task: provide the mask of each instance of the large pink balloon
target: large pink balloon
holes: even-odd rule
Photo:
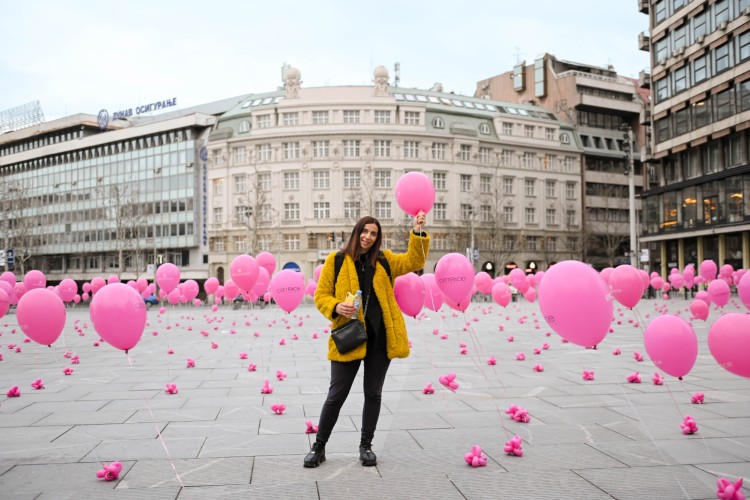
[[[15,285],[16,281],[16,278],[14,273],[9,271],[6,271],[0,275],[0,281],[3,281],[9,284],[11,287]]]
[[[420,276],[420,278],[424,285],[425,293],[423,306],[433,311],[438,311],[441,307],[443,303],[443,296],[437,284],[435,275],[431,273],[426,273]]]
[[[300,303],[304,296],[304,278],[303,274],[289,269],[284,269],[278,273],[271,279],[270,286],[270,293],[274,300],[284,311],[289,312],[293,311]]]
[[[657,317],[649,323],[645,330],[644,339],[645,349],[657,368],[674,377],[682,378],[691,371],[697,358],[698,350],[698,339],[691,326],[681,318],[673,315],[663,315]]]
[[[631,309],[640,301],[643,293],[643,283],[641,275],[637,269],[630,265],[621,265],[611,271],[609,278],[609,283],[612,295],[620,304]]]
[[[700,263],[700,276],[706,281],[710,281],[716,278],[717,272],[717,267],[716,263],[712,260],[707,259]]]
[[[730,297],[730,289],[728,284],[724,280],[718,279],[710,282],[707,289],[707,292],[712,302],[721,307],[725,306],[728,302]]]
[[[259,266],[255,259],[249,255],[239,255],[233,259],[230,265],[230,274],[232,279],[242,291],[251,291],[258,277],[259,271]]]
[[[435,273],[437,284],[446,299],[460,307],[467,297],[471,297],[471,292],[473,285],[474,270],[472,265],[464,255],[457,253],[449,253],[440,258],[436,266]]]
[[[690,303],[690,310],[693,315],[697,318],[705,321],[709,315],[709,308],[707,303],[702,300],[696,299]]]
[[[61,297],[64,302],[70,302],[76,294],[78,290],[77,284],[74,280],[70,279],[65,279],[60,282],[59,289],[59,293]]]
[[[101,288],[93,297],[90,308],[90,317],[97,333],[107,342],[114,347],[125,351],[126,353],[139,342],[146,324],[146,309],[143,299],[136,290],[122,283],[111,283]]]
[[[423,173],[414,171],[415,172],[409,172],[400,177],[395,186],[395,194],[396,200],[399,206],[403,211],[412,216],[416,216],[420,210],[427,213],[432,209],[435,198],[435,193],[434,186],[431,180]]]
[[[498,282],[493,285],[491,292],[494,301],[500,306],[505,307],[511,302],[512,298],[512,293],[510,287],[506,284],[502,282]]]
[[[23,282],[25,286],[27,291],[40,288],[46,288],[46,279],[45,274],[38,270],[32,270],[27,272],[24,278]]]
[[[164,263],[157,268],[156,275],[156,281],[160,288],[168,293],[176,288],[180,281],[180,272],[178,267],[172,263]]]
[[[265,267],[260,267],[257,279],[251,291],[257,296],[262,296],[268,289],[270,282],[270,274]]]
[[[269,277],[272,276],[276,268],[276,260],[272,253],[266,252],[260,252],[256,257],[257,264],[261,267],[266,269]]]
[[[487,294],[491,293],[492,286],[493,284],[492,279],[488,273],[481,271],[476,274],[474,278],[474,284],[479,291],[483,294]]]
[[[745,377],[750,377],[750,316],[738,313],[730,313],[722,316],[716,320],[710,328],[708,338],[708,344],[710,352],[719,365],[731,373]]]
[[[240,289],[235,282],[231,278],[225,282],[222,291],[224,296],[230,301],[237,297],[240,293]],[[219,297],[218,289],[216,296]]]
[[[217,278],[213,277],[211,277],[206,280],[204,284],[204,288],[205,292],[209,295],[214,294],[218,288],[220,284]]]
[[[471,296],[472,298],[471,292],[465,297],[457,302],[452,301],[449,297],[444,297],[444,302],[451,308],[457,311],[462,312],[466,311],[471,302]]]
[[[397,303],[402,312],[407,315],[412,317],[416,317],[423,307],[425,295],[425,289],[424,284],[418,275],[414,273],[407,273],[396,278],[394,284],[394,295]]]
[[[538,288],[538,299],[543,316],[552,329],[562,337],[578,345],[589,347],[594,346],[601,342],[608,332],[613,314],[613,304],[609,297],[609,291],[606,283],[594,269],[580,261],[564,261],[556,264],[547,270]]]
[[[19,300],[16,311],[17,319],[20,327],[27,336],[38,343],[50,346],[60,335],[65,325],[66,315],[65,305],[55,292],[42,288],[28,290]]]
[[[518,289],[523,288],[526,283],[527,285],[526,279],[526,275],[524,271],[519,268],[515,268],[509,273],[508,278],[511,285]]]
[[[10,306],[10,297],[8,293],[4,289],[0,288],[0,318],[2,318],[7,312]]]
[[[101,277],[96,277],[91,280],[91,294],[96,294],[100,289],[106,285],[106,284],[105,280]]]
[[[197,296],[199,292],[199,286],[195,280],[189,279],[183,283],[182,295],[185,297],[186,301],[190,301],[194,300]]]
[[[169,303],[173,305],[178,305],[176,304],[180,303],[181,297],[181,293],[179,288],[175,288],[167,294],[167,299]]]
[[[745,273],[738,282],[737,287],[737,291],[740,299],[744,306],[748,309],[750,309],[750,273]]]

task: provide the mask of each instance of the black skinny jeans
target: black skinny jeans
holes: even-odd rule
[[[381,408],[381,396],[386,374],[390,364],[386,351],[378,349],[372,349],[368,349],[364,362],[364,401],[361,430],[361,436],[363,440],[372,440],[374,435]],[[331,361],[331,380],[328,395],[321,412],[316,440],[323,442],[327,442],[339,416],[340,411],[349,393],[361,364],[361,360],[346,362]]]

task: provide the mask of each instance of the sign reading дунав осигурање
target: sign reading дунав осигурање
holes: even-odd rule
[[[149,104],[123,110],[113,113],[112,119],[124,119],[133,116],[135,110],[136,115],[160,110],[177,105],[177,97],[155,102]]]

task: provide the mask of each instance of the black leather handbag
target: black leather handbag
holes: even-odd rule
[[[337,349],[340,354],[344,354],[354,349],[367,341],[367,336],[363,323],[358,319],[352,319],[343,325],[332,330],[331,334]]]

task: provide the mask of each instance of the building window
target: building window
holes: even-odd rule
[[[574,157],[566,156],[563,160],[563,168],[564,172],[573,172],[574,170],[575,159]]]
[[[356,170],[345,170],[343,174],[344,174],[344,188],[359,188],[361,184],[361,176],[360,171]]]
[[[250,122],[246,120],[244,120],[240,122],[238,132],[241,134],[248,133],[250,130]]]
[[[313,215],[316,220],[326,219],[330,218],[330,206],[329,202],[313,202]]]
[[[345,201],[344,204],[344,217],[352,219],[360,219],[360,202],[354,201]]]
[[[435,117],[432,122],[433,127],[437,129],[443,129],[445,126],[444,120],[440,117]]]
[[[299,172],[284,172],[284,190],[297,190],[300,186],[299,181],[300,177],[299,176]]]
[[[698,37],[705,36],[707,33],[706,18],[706,12],[704,12],[695,16],[692,20],[693,36],[693,40],[697,41]]]
[[[404,111],[404,123],[407,125],[420,125],[420,113],[412,111]]]
[[[547,209],[546,212],[546,224],[549,225],[555,225],[557,224],[556,217],[556,209]]]
[[[472,218],[474,211],[473,213],[473,208],[471,204],[461,204],[460,206],[461,216],[461,220],[464,221],[468,221]]]
[[[299,203],[284,203],[284,219],[287,221],[299,221],[300,217]]]
[[[692,62],[693,74],[693,84],[696,84],[705,80],[708,76],[707,68],[707,64],[708,56],[705,55],[696,59]]]
[[[683,24],[682,26],[674,30],[672,37],[673,37],[673,47],[675,51],[685,47],[687,43],[686,37],[687,31],[687,24]]]
[[[527,236],[526,241],[526,250],[529,251],[537,251],[538,249],[538,245],[539,237],[537,236]]]
[[[300,151],[299,142],[286,142],[282,143],[284,159],[286,160],[295,159],[299,159],[300,155]]]
[[[213,179],[213,196],[218,197],[219,197],[223,196],[224,192],[224,178],[220,178],[216,179]]]
[[[536,180],[534,179],[525,179],[525,195],[528,196],[536,196],[535,190]]]
[[[669,81],[668,77],[665,77],[655,82],[656,94],[656,102],[662,102],[670,97],[669,84],[668,86]]]
[[[235,206],[235,223],[247,223],[252,215],[252,208],[248,206],[245,205]]]
[[[299,124],[299,112],[286,112],[282,114],[283,126],[293,126]]]
[[[513,133],[513,124],[509,122],[503,122],[502,125],[502,134],[505,135],[512,135]]]
[[[271,144],[260,144],[256,146],[256,156],[259,161],[270,161],[272,158],[272,153]]]
[[[360,123],[360,110],[343,110],[343,120],[345,124],[355,124]]]
[[[485,163],[490,163],[491,161],[492,152],[492,148],[486,147],[480,147],[479,150],[479,156],[480,162]]]
[[[734,89],[731,88],[717,94],[713,97],[713,101],[716,107],[715,118],[717,121],[731,116],[733,113]],[[675,114],[676,118],[682,111],[687,116],[687,108]]]
[[[534,129],[535,127],[531,125],[525,125],[524,128],[524,133],[525,137],[532,138],[534,137]]]
[[[431,244],[431,248],[434,248],[436,250],[448,250],[448,239],[446,234],[442,233],[432,233],[431,236],[432,237]]]
[[[270,173],[261,173],[257,175],[258,190],[262,192],[267,192],[271,190],[271,177]]]
[[[432,176],[433,183],[435,190],[446,190],[447,180],[447,172],[433,172]]]
[[[489,205],[481,205],[480,208],[480,218],[481,222],[491,222],[492,220],[492,207]]]
[[[213,222],[216,224],[221,224],[223,221],[223,207],[214,207],[213,210]]]
[[[414,141],[408,140],[404,142],[404,158],[419,158],[419,141]]]
[[[715,75],[729,68],[730,66],[729,50],[730,44],[726,43],[716,48],[714,52],[715,70]]]
[[[566,198],[569,199],[575,199],[576,197],[576,183],[574,182],[566,182]]]
[[[445,160],[445,143],[432,143],[431,150],[431,158],[436,159]]]
[[[237,194],[241,194],[246,192],[246,175],[236,175],[233,177],[234,183],[234,192]]]
[[[502,180],[502,184],[503,194],[506,195],[513,195],[514,193],[514,178],[508,177],[504,177]]]
[[[433,205],[433,209],[432,213],[435,221],[443,221],[447,220],[447,203],[438,202]]]
[[[750,30],[738,36],[738,62],[742,62],[750,58]]]
[[[463,161],[470,161],[471,157],[471,147],[472,146],[463,144],[461,145],[460,146],[459,155],[459,159]]]
[[[460,177],[460,186],[461,192],[471,192],[472,188],[471,183],[472,185],[472,176],[467,174],[461,174]]]
[[[286,251],[300,250],[300,236],[297,234],[288,234],[284,236],[284,247]]]
[[[556,181],[554,180],[548,179],[545,184],[546,186],[546,197],[549,198],[555,198],[556,196]]]
[[[257,128],[267,128],[271,127],[271,115],[267,114],[268,115],[262,115],[257,117]]]
[[[536,224],[536,209],[533,207],[526,207],[525,210],[525,223],[528,224]]]
[[[391,140],[374,140],[374,149],[375,157],[386,157],[386,158],[391,156]]]
[[[481,175],[480,176],[480,192],[484,194],[488,194],[492,192],[491,187],[491,177],[492,176],[483,174]]]
[[[374,180],[375,188],[391,188],[391,172],[384,170],[376,170],[374,173]]]
[[[376,124],[391,124],[391,112],[387,110],[374,110],[374,119]]]
[[[714,17],[714,27],[720,27],[721,23],[729,20],[729,0],[720,0],[715,3],[713,7]]]
[[[313,189],[330,189],[330,171],[313,171]]]
[[[550,252],[556,252],[557,250],[557,237],[552,236],[547,238],[546,245],[546,250]]]
[[[479,131],[481,134],[488,135],[490,134],[490,128],[488,124],[484,123],[481,123],[479,127]]]
[[[223,239],[218,238],[214,240],[214,251],[219,253],[223,253],[225,250],[225,243]]]
[[[535,154],[536,153],[524,152],[522,158],[522,167],[525,168],[533,168],[534,164]]]
[[[391,213],[391,203],[388,201],[376,201],[375,204],[375,217],[382,220],[388,220],[392,218]]]
[[[360,140],[343,140],[343,148],[345,157],[360,157]]]
[[[512,161],[513,151],[509,150],[503,150],[501,151],[500,162],[501,166],[512,166]]]
[[[503,222],[506,223],[515,223],[514,207],[512,206],[504,206],[503,209]]]
[[[570,210],[566,212],[566,224],[569,226],[576,226],[577,224],[577,214],[575,210]]]
[[[330,141],[326,140],[320,140],[318,141],[312,141],[313,157],[316,158],[324,158],[329,157],[330,145]]]
[[[555,139],[555,129],[553,128],[546,127],[545,130],[545,139],[551,141]]]
[[[674,94],[677,94],[687,89],[688,88],[687,75],[687,65],[674,71],[673,75],[674,85]]]
[[[312,121],[314,125],[324,125],[329,123],[329,111],[312,111]]]
[[[246,147],[237,147],[232,149],[232,156],[234,164],[240,164],[245,163],[246,159]]]

